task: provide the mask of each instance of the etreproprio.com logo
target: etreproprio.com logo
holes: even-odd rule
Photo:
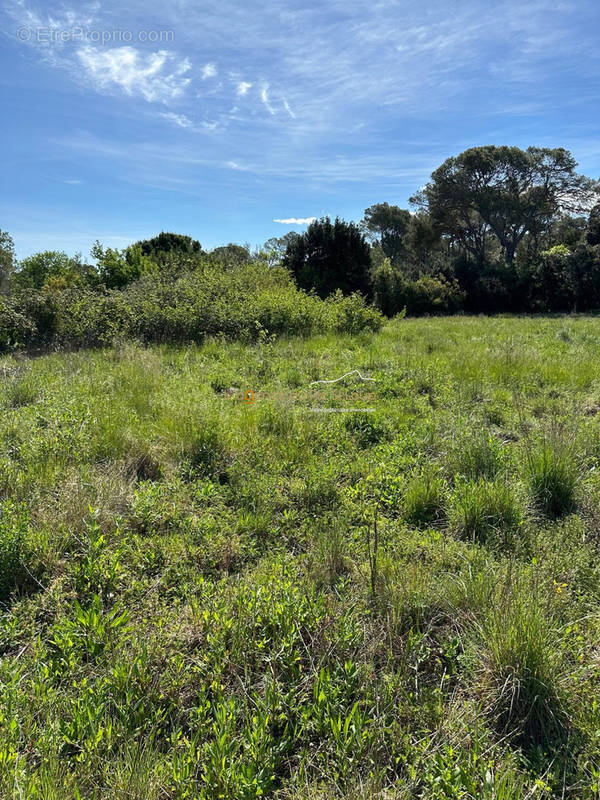
[[[81,27],[63,28],[21,26],[16,32],[16,36],[20,41],[47,44],[85,43],[96,44],[126,44],[136,42],[165,43],[174,42],[174,30],[137,30],[139,31],[116,29],[89,29]]]
[[[363,405],[362,403],[376,400],[374,393],[366,393],[360,389],[360,384],[352,390],[343,390],[341,394],[327,396],[322,394],[321,390],[333,389],[347,378],[357,375],[361,383],[370,382],[375,382],[374,378],[365,377],[356,369],[337,378],[313,381],[308,388],[308,397],[305,390],[298,393],[281,392],[269,393],[268,397],[284,403],[290,403],[295,406],[303,407],[306,401],[308,406],[305,410],[314,413],[375,413],[375,408]],[[249,390],[244,393],[244,398],[246,405],[254,405],[257,398],[254,391]],[[359,401],[360,405],[347,405],[343,406],[324,404],[333,400],[338,401],[343,400],[349,403]],[[321,405],[314,405],[317,401]]]

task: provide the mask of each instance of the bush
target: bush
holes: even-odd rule
[[[359,293],[344,297],[339,290],[326,301],[327,308],[332,317],[331,325],[334,331],[341,333],[356,334],[365,330],[376,331],[380,329],[383,320],[379,311],[369,305]]]
[[[70,347],[106,346],[116,339],[132,338],[146,342],[199,342],[208,336],[223,335],[229,339],[256,340],[261,329],[277,335],[307,335],[318,332],[340,332],[353,334],[366,330],[377,330],[382,324],[382,316],[359,295],[344,297],[339,292],[326,301],[297,289],[290,274],[283,268],[269,268],[265,263],[255,262],[226,271],[208,264],[194,271],[151,274],[122,289],[71,288],[55,291],[26,291],[0,302],[0,349],[6,351],[12,347],[56,345]]]
[[[26,346],[35,339],[37,331],[34,321],[15,308],[14,302],[9,298],[4,296],[0,296],[0,351],[5,352],[15,348]]]
[[[374,300],[376,307],[389,317],[406,309],[406,313],[413,315],[454,313],[462,308],[465,295],[455,280],[449,280],[441,275],[435,277],[423,275],[415,280],[409,280],[400,270],[392,267],[387,259],[372,275]]]

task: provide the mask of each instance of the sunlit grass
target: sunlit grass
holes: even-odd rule
[[[112,349],[0,360],[0,797],[152,798],[361,797],[485,798],[597,796],[597,760],[598,518],[597,319],[453,318],[390,321],[379,333],[272,339],[267,333],[252,345],[215,339],[187,347],[122,345]],[[309,384],[357,371],[374,381],[364,382],[355,374],[319,397],[319,405],[356,406],[362,396],[375,413],[317,413]]]

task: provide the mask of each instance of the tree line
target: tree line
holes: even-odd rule
[[[388,316],[407,308],[408,313],[451,313],[462,309],[474,313],[568,311],[600,309],[600,182],[577,173],[574,157],[564,149],[501,147],[489,146],[473,148],[447,160],[433,173],[429,182],[410,199],[411,210],[383,202],[370,206],[359,224],[324,219],[314,222],[303,235],[288,241],[282,260],[303,288],[314,288],[322,297],[336,289],[364,292]]]
[[[54,293],[78,286],[95,291],[120,290],[141,279],[173,277],[208,267],[228,271],[256,261],[289,269],[298,287],[325,298],[337,292],[347,296],[358,291],[388,317],[405,310],[411,314],[451,313],[461,310],[477,313],[579,311],[600,309],[600,182],[578,173],[576,161],[568,150],[532,147],[485,146],[472,148],[445,161],[410,201],[410,210],[383,201],[366,209],[359,223],[325,217],[310,224],[304,234],[292,233],[268,241],[253,253],[248,246],[232,244],[207,252],[192,237],[165,232],[121,250],[95,243],[91,253],[94,265],[56,250],[39,253],[17,262],[12,238],[0,230],[0,290],[7,295],[31,292]]]

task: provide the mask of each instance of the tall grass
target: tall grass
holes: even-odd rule
[[[514,489],[503,479],[488,481],[482,480],[459,482],[450,500],[448,513],[450,528],[459,537],[483,544],[505,548],[514,547],[516,537],[524,522],[523,509],[519,498]]]
[[[468,318],[391,321],[377,333],[339,334],[328,324],[317,336],[277,337],[273,330],[291,318],[303,332],[317,306],[282,289],[273,275],[262,299],[239,300],[254,278],[240,274],[223,293],[223,283],[177,286],[186,312],[180,319],[163,288],[136,289],[145,327],[170,320],[174,330],[189,331],[189,309],[212,286],[215,307],[198,309],[197,332],[216,319],[221,334],[187,346],[122,343],[118,346],[28,359],[11,354],[0,361],[0,797],[66,798],[369,797],[464,798],[597,797],[597,593],[600,582],[597,529],[597,417],[585,412],[596,378],[597,319],[572,317],[562,359],[555,358],[561,319]],[[357,370],[371,379],[373,415],[314,414],[308,385]],[[528,449],[537,458],[550,420],[570,417],[577,443],[561,432],[541,470],[529,469]],[[356,300],[337,299],[335,315],[350,313]],[[106,314],[111,298],[96,313],[120,326],[121,314]],[[86,332],[84,300],[73,321]],[[523,399],[520,410],[509,402],[517,386]],[[271,317],[254,316],[262,301]],[[336,402],[355,387],[336,389]]]
[[[569,724],[563,683],[565,671],[563,635],[548,589],[539,580],[536,575],[509,569],[494,576],[499,580],[491,596],[491,602],[477,628],[481,641],[482,672],[480,679],[483,690],[484,710],[500,733],[527,748],[541,747],[545,749],[559,746],[565,740]]]
[[[404,517],[409,524],[417,526],[427,526],[440,522],[445,516],[445,499],[446,491],[444,483],[441,478],[430,470],[424,472],[416,475],[408,482],[403,500],[403,509]]]
[[[6,601],[14,589],[21,588],[29,582],[27,566],[29,543],[29,515],[26,508],[9,500],[0,501],[0,602]]]
[[[563,516],[573,511],[576,506],[577,493],[580,471],[572,440],[561,437],[555,433],[551,433],[549,437],[529,445],[526,449],[526,475],[532,497],[537,508],[548,517],[555,518]]]

